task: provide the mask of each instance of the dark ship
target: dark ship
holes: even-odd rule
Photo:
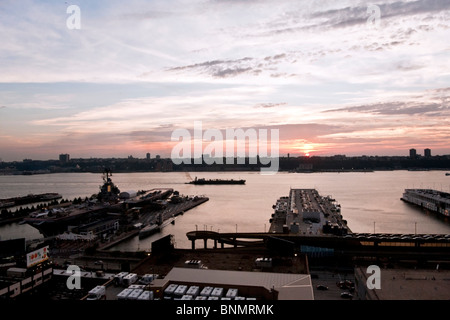
[[[231,179],[211,179],[199,178],[198,180],[196,176],[194,180],[186,183],[186,184],[205,185],[221,185],[238,184],[242,185],[245,184],[246,180],[241,179],[237,180]]]

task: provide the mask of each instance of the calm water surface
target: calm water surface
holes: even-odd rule
[[[450,192],[450,177],[445,175],[445,171],[381,171],[366,173],[280,173],[270,176],[262,175],[258,172],[224,172],[188,173],[180,172],[158,173],[133,173],[113,174],[112,179],[121,191],[170,187],[185,195],[207,195],[210,200],[178,217],[174,225],[169,225],[159,234],[140,240],[136,237],[116,246],[111,250],[149,250],[153,241],[167,234],[174,234],[177,248],[191,248],[185,233],[194,230],[210,230],[224,232],[267,231],[269,227],[269,220],[273,211],[272,206],[279,197],[289,195],[290,188],[316,188],[322,196],[331,195],[341,205],[344,218],[353,232],[415,233],[450,233],[450,222],[404,203],[400,199],[405,188],[431,188]],[[33,193],[58,192],[65,198],[84,197],[97,193],[102,182],[101,174],[81,173],[56,174],[25,176],[0,176],[0,198],[5,198]],[[2,240],[20,237],[31,239],[42,237],[36,229],[27,225],[10,224],[0,227],[0,236]],[[217,185],[203,186],[184,184],[196,177],[246,179],[246,185]]]

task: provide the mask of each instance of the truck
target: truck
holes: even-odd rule
[[[138,279],[138,275],[134,273],[128,273],[122,280],[122,284],[127,287],[135,283]]]
[[[138,296],[137,300],[153,300],[153,291],[143,291],[139,297]]]
[[[146,274],[144,275],[143,275],[141,279],[140,278],[139,283],[146,285],[151,283],[153,280],[157,278],[157,275],[155,274]]]
[[[126,288],[124,289],[118,294],[117,295],[117,300],[127,300],[129,295],[133,290],[133,289]]]
[[[97,286],[88,292],[88,295],[86,299],[87,300],[105,300],[106,298],[106,290],[105,286]]]
[[[8,269],[7,270],[7,276],[10,277],[16,277],[23,278],[26,276],[27,270],[26,268],[22,268],[12,267]]]
[[[121,285],[122,283],[123,278],[129,274],[129,272],[121,272],[117,274],[114,277],[114,284],[117,286]]]
[[[137,300],[140,295],[141,295],[144,290],[139,288],[140,289],[132,289],[132,290],[127,297],[128,300]]]

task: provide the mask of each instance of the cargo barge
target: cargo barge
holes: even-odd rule
[[[436,213],[446,217],[450,217],[450,193],[440,191],[431,189],[405,189],[401,200],[428,210]]]
[[[222,185],[237,184],[241,185],[245,184],[246,180],[241,179],[237,180],[231,179],[211,179],[199,178],[198,180],[196,176],[194,180],[186,183],[186,184],[205,185]]]

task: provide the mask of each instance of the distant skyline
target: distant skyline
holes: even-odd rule
[[[91,1],[83,0],[75,2],[6,0],[0,3],[0,156],[3,161],[56,159],[66,152],[71,158],[146,157],[146,152],[168,158],[175,143],[170,140],[175,129],[192,129],[195,121],[202,121],[204,129],[249,128],[279,129],[280,154],[329,156],[339,154],[350,156],[368,155],[407,156],[413,147],[420,155],[428,147],[433,155],[450,154],[450,0],[397,0],[375,2],[380,14],[377,25],[373,24],[372,2],[351,0],[341,1],[257,0]],[[66,22],[72,15],[66,11],[71,4],[80,7],[80,29],[69,29]]]

